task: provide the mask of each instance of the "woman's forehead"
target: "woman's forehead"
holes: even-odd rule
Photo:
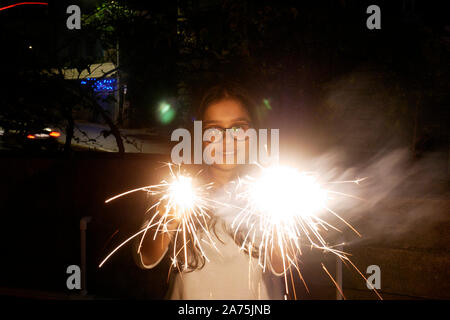
[[[247,110],[243,107],[241,103],[235,100],[227,99],[228,100],[223,100],[213,103],[207,107],[203,116],[203,121],[205,122],[226,123],[236,121],[251,121],[250,115]]]

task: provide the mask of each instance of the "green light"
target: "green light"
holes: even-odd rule
[[[165,113],[169,111],[171,107],[169,104],[163,103],[160,106],[160,111],[161,113]]]
[[[161,123],[166,124],[170,123],[174,118],[175,116],[175,111],[176,110],[172,109],[171,105],[165,102],[163,102],[159,105],[158,112],[158,117]]]
[[[272,110],[272,108],[268,99],[263,99],[263,102],[266,108],[266,109],[271,110]]]

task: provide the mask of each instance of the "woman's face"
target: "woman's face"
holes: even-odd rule
[[[204,148],[211,143],[222,143],[222,151],[220,154],[216,154],[220,149],[214,148],[211,155],[214,157],[222,157],[222,164],[213,163],[213,166],[222,170],[234,170],[237,166],[237,159],[238,152],[245,152],[247,163],[248,155],[248,137],[244,140],[238,141],[237,136],[242,135],[251,125],[251,118],[247,110],[238,101],[231,99],[226,99],[214,103],[207,107],[203,116],[203,130],[214,129],[223,130],[223,136],[221,142],[203,142],[203,146]],[[224,129],[230,129],[236,134],[232,137],[227,138]],[[234,160],[232,164],[226,164],[226,155],[232,155]]]

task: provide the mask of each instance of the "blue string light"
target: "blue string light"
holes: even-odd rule
[[[117,80],[115,78],[107,79],[96,80],[96,78],[86,78],[86,80],[82,80],[80,83],[83,85],[85,85],[89,83],[96,93],[97,92],[114,91],[115,89]]]

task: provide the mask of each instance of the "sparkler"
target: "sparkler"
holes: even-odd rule
[[[275,166],[261,169],[261,175],[256,178],[247,176],[238,180],[235,191],[236,199],[243,202],[242,206],[216,201],[208,198],[208,192],[212,187],[212,183],[197,186],[192,176],[182,172],[179,165],[177,172],[169,162],[170,178],[157,184],[131,190],[108,199],[106,203],[133,192],[144,191],[158,199],[147,211],[154,213],[144,228],[127,239],[118,246],[100,263],[99,268],[120,248],[134,238],[141,235],[138,251],[139,255],[146,234],[150,228],[155,230],[153,240],[160,233],[174,232],[174,240],[172,262],[174,266],[179,266],[179,256],[182,251],[184,258],[182,269],[188,269],[188,243],[198,249],[204,258],[209,261],[202,247],[202,242],[208,243],[218,251],[212,236],[208,229],[209,210],[212,203],[235,209],[231,215],[232,221],[231,225],[235,238],[238,233],[242,236],[241,249],[257,256],[259,265],[265,270],[270,263],[273,272],[281,269],[284,276],[286,293],[289,293],[288,282],[288,270],[292,279],[292,267],[297,271],[307,290],[308,289],[299,267],[297,257],[303,253],[301,249],[305,242],[311,247],[335,254],[340,260],[349,262],[365,280],[362,274],[343,251],[335,249],[327,243],[322,233],[331,229],[342,232],[322,218],[323,213],[329,213],[341,220],[359,236],[361,236],[356,230],[327,205],[331,194],[353,196],[325,189],[318,181],[314,174],[309,172],[301,172],[294,168]],[[364,178],[351,181],[338,181],[327,183],[352,183],[359,184]],[[322,263],[323,268],[342,294],[341,290]],[[171,229],[173,225],[177,225],[175,229]],[[180,239],[181,245],[177,246]],[[374,288],[375,293],[381,298]]]
[[[213,183],[196,185],[195,181],[191,176],[186,173],[182,173],[179,165],[177,172],[173,168],[173,164],[168,164],[170,171],[170,179],[162,180],[160,184],[147,186],[128,191],[113,197],[105,201],[107,203],[121,197],[137,191],[144,191],[153,196],[157,196],[157,200],[146,212],[154,211],[153,215],[144,228],[127,239],[118,246],[100,263],[99,268],[119,249],[124,245],[139,235],[142,235],[137,252],[139,254],[146,234],[149,229],[155,228],[153,239],[154,241],[159,233],[175,232],[172,261],[174,265],[178,265],[178,257],[182,251],[184,255],[183,269],[188,269],[188,254],[187,249],[190,242],[198,249],[207,261],[209,261],[202,248],[202,241],[206,241],[216,248],[209,231],[207,221],[210,217],[207,212],[211,206],[206,196]],[[178,239],[182,239],[181,248],[177,247]],[[176,224],[176,230],[170,229]],[[202,232],[206,237],[201,237]]]
[[[322,215],[328,212],[338,218],[354,231],[357,235],[361,236],[355,229],[331,209],[327,206],[331,194],[346,195],[341,193],[324,189],[313,174],[308,172],[301,172],[293,168],[280,166],[274,166],[266,168],[261,168],[262,172],[258,178],[248,176],[238,181],[236,188],[236,197],[242,199],[246,204],[234,218],[232,224],[236,236],[240,232],[245,234],[241,249],[257,253],[259,265],[265,270],[270,262],[273,272],[275,265],[284,276],[286,293],[289,293],[287,277],[289,271],[292,279],[292,266],[297,271],[307,290],[307,287],[297,263],[297,256],[302,254],[301,246],[305,239],[309,246],[337,255],[340,259],[349,261],[347,255],[342,251],[335,249],[326,242],[322,234],[330,229],[342,232],[323,219]],[[345,181],[359,184],[363,179],[351,181]]]

